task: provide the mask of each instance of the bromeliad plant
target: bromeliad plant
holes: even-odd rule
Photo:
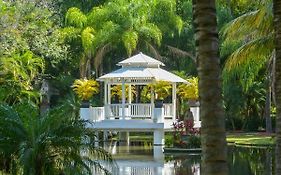
[[[91,79],[89,80],[85,78],[83,79],[79,79],[75,80],[72,86],[72,87],[74,91],[82,101],[86,101],[90,100],[93,95],[98,93],[99,91],[99,85],[96,81]]]
[[[173,125],[174,133],[173,131],[174,141],[174,147],[187,148],[198,148],[201,146],[200,135],[200,131],[198,128],[194,128],[194,123],[193,119],[186,119],[188,120],[174,122]]]

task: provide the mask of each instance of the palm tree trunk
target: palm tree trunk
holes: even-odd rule
[[[202,174],[207,175],[224,175],[228,174],[227,155],[224,111],[222,104],[222,89],[220,64],[220,60],[218,54],[219,48],[216,13],[215,4],[215,0],[193,0],[193,17],[195,29],[196,50],[198,67],[199,83],[200,112],[202,121],[201,133],[202,139]]]
[[[272,125],[270,113],[271,105],[271,84],[268,79],[267,86],[266,98],[265,109],[264,115],[266,122],[266,132],[268,133],[272,133]]]
[[[276,60],[276,68],[275,66],[276,72],[275,80],[276,104],[276,156],[275,160],[276,168],[276,174],[279,175],[281,174],[281,124],[281,1],[279,0],[273,0],[273,7],[274,19],[275,39]]]

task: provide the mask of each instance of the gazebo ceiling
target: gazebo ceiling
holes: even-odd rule
[[[117,64],[122,66],[122,68],[102,76],[97,79],[100,81],[106,81],[114,83],[121,83],[122,79],[123,79],[128,83],[141,83],[146,84],[150,83],[154,81],[167,81],[173,83],[181,82],[186,83],[187,81],[176,75],[165,70],[160,68],[160,65],[164,65],[163,63],[148,56],[141,53],[122,61]]]

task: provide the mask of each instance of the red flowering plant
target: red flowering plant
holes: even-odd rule
[[[174,122],[173,125],[174,133],[173,131],[174,141],[174,145],[175,147],[186,148],[199,148],[201,144],[200,137],[200,131],[198,128],[194,128],[194,121],[191,119],[186,119],[188,120]]]

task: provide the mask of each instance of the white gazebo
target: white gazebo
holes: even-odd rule
[[[151,92],[151,100],[149,104],[145,103],[132,103],[132,98],[131,85],[146,85],[160,81],[166,81],[172,84],[172,103],[166,104],[163,105],[163,114],[166,119],[176,120],[176,83],[186,83],[186,81],[178,76],[163,69],[159,66],[164,66],[163,63],[146,55],[142,53],[138,54],[120,62],[116,65],[122,66],[121,68],[105,75],[101,76],[98,80],[104,82],[104,94],[105,116],[107,119],[119,117],[122,119],[128,119],[138,118],[153,119],[154,103],[155,100],[153,90]],[[122,85],[122,104],[111,104],[111,85],[117,85]],[[125,89],[126,85],[128,86],[128,90],[127,95]],[[126,102],[126,94],[128,98]]]
[[[164,64],[158,60],[152,58],[142,53],[138,54],[133,56],[118,63],[121,68],[98,78],[98,81],[104,82],[104,107],[90,107],[90,115],[81,115],[81,117],[85,116],[85,118],[95,122],[92,128],[105,131],[109,130],[126,131],[124,132],[134,131],[145,132],[150,131],[154,132],[154,145],[160,145],[164,143],[164,129],[172,129],[172,124],[176,119],[176,83],[188,83],[180,77],[161,68]],[[133,103],[132,96],[132,86],[146,85],[155,83],[158,81],[168,81],[172,86],[172,93],[170,103],[164,103],[162,108],[155,108],[154,104],[155,98],[153,88],[151,91],[151,99],[149,103],[137,102],[139,103]],[[121,103],[112,103],[111,87],[115,85],[121,85],[122,89],[122,94]],[[126,86],[128,90],[126,93]]]

